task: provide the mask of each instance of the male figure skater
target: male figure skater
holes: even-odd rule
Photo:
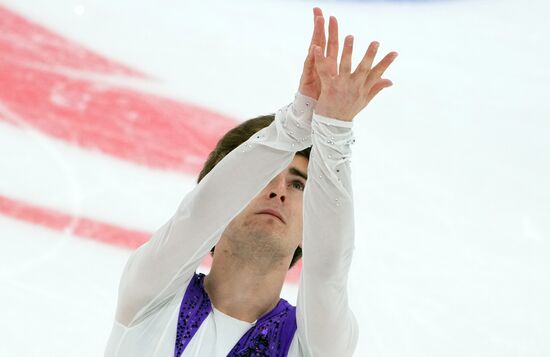
[[[183,200],[173,217],[152,236],[151,240],[135,251],[128,260],[121,279],[115,321],[105,356],[201,356],[352,356],[358,337],[357,323],[348,305],[347,286],[348,273],[354,248],[354,213],[349,161],[353,139],[352,120],[381,90],[393,84],[381,76],[398,54],[391,52],[373,67],[378,44],[371,43],[357,68],[352,73],[351,60],[353,36],[346,36],[341,57],[338,65],[338,30],[336,18],[330,17],[328,43],[325,36],[322,10],[314,8],[314,32],[294,102],[280,110],[274,116],[249,120],[224,136],[209,158],[197,185]],[[279,297],[288,267],[298,259],[303,251],[303,263],[296,308]],[[199,263],[213,249],[213,262],[209,276],[195,273]]]

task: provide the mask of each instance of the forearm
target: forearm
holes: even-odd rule
[[[327,118],[314,115],[313,122],[312,149],[308,169],[308,182],[304,198],[304,227],[302,276],[299,289],[297,309],[298,330],[301,341],[312,356],[347,356],[352,354],[357,340],[357,325],[348,304],[347,281],[354,245],[354,219],[350,164],[351,151],[350,146],[353,142],[352,123]]]
[[[125,269],[119,289],[119,309],[117,319],[129,322],[141,308],[158,303],[160,298],[174,294],[183,283],[190,278],[203,258],[217,242],[222,232],[232,219],[265,187],[268,182],[285,168],[293,159],[295,152],[303,149],[311,145],[311,115],[314,101],[298,94],[294,103],[278,111],[272,124],[258,132],[222,159],[182,201],[173,217],[153,235],[149,242],[140,247],[132,256]]]

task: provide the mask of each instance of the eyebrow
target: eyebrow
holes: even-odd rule
[[[289,168],[289,173],[293,175],[295,175],[301,177],[306,180],[307,180],[307,174],[306,174],[299,170],[294,167],[290,167],[292,168]]]

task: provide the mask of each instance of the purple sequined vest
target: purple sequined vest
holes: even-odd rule
[[[282,298],[276,307],[259,319],[254,326],[247,331],[229,353],[227,357],[286,357],[297,326],[295,308]],[[203,286],[204,275],[195,273],[188,286],[181,303],[178,321],[174,357],[180,357],[184,350],[212,309],[210,300]]]

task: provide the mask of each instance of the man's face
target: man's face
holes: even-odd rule
[[[292,256],[296,248],[301,245],[303,222],[303,197],[307,176],[308,159],[296,154],[293,161],[260,192],[230,223],[223,233],[220,242],[225,248],[229,247],[232,254],[251,258],[280,260],[284,257]]]

